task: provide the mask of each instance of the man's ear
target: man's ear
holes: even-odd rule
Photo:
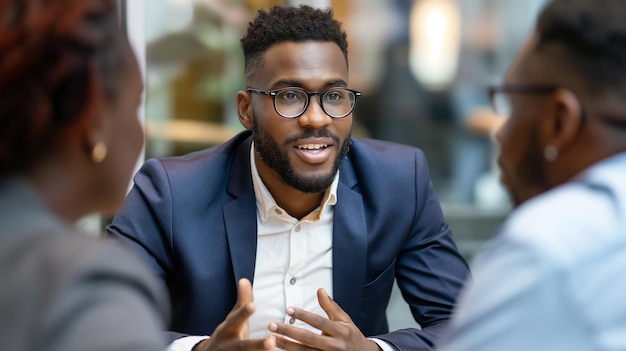
[[[554,146],[559,153],[563,153],[567,149],[568,149],[575,140],[581,128],[583,121],[583,110],[581,102],[574,92],[568,89],[560,88],[551,95],[549,104],[547,107],[546,114],[543,118],[544,146],[550,145]]]
[[[252,130],[252,114],[251,95],[244,91],[239,91],[236,96],[237,102],[237,107],[238,117],[241,124],[248,130]]]

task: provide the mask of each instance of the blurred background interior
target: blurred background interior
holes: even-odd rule
[[[493,139],[493,131],[503,119],[491,112],[486,92],[487,85],[500,83],[511,60],[532,26],[534,18],[545,0],[196,0],[122,0],[126,27],[143,63],[146,82],[144,117],[147,136],[145,158],[178,155],[220,143],[242,130],[236,115],[235,95],[243,86],[243,59],[239,39],[258,9],[276,5],[309,5],[317,7],[332,7],[336,17],[343,23],[349,39],[350,87],[364,92],[354,111],[354,134],[413,145],[422,149],[428,158],[432,181],[461,251],[470,261],[479,246],[495,232],[510,209],[509,201],[499,182],[495,158],[498,149]],[[389,308],[391,329],[415,325],[398,293],[394,291],[395,296]]]

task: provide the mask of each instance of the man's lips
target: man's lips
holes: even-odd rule
[[[331,154],[333,144],[329,142],[309,141],[301,141],[294,146],[295,151],[298,155],[304,162],[312,164],[318,164],[327,161]]]
[[[329,144],[323,143],[319,144],[309,144],[297,145],[296,148],[307,151],[314,151],[327,148]]]

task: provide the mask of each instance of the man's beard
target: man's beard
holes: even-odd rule
[[[526,148],[521,158],[519,165],[516,170],[517,174],[516,179],[518,179],[518,189],[509,189],[515,208],[524,202],[550,189],[551,187],[547,178],[546,170],[544,166],[545,162],[543,154],[543,150],[540,150],[538,137],[538,133],[533,130],[530,134]]]
[[[260,127],[256,117],[253,112],[252,126],[253,138],[256,152],[264,163],[279,174],[288,185],[302,192],[309,193],[317,193],[325,191],[330,187],[344,158],[349,150],[351,142],[351,137],[346,138],[334,162],[333,168],[329,174],[309,177],[305,177],[297,175],[291,166],[288,156],[286,152],[281,152],[280,146]],[[312,137],[331,137],[339,145],[339,139],[335,136],[331,135],[326,129],[316,131],[307,130],[301,135],[296,138],[297,139]]]

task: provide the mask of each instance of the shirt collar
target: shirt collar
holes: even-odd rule
[[[260,217],[261,223],[265,223],[270,216],[276,216],[275,210],[279,209],[286,214],[286,211],[278,206],[263,182],[258,172],[254,156],[255,152],[254,142],[252,142],[250,154],[250,161],[253,185],[255,193],[257,208]],[[318,212],[315,218],[309,218],[309,215],[305,216],[306,219],[318,220],[323,212],[330,206],[336,205],[337,201],[337,189],[339,177],[339,171],[338,171],[331,185],[326,191],[320,206],[310,214]]]

